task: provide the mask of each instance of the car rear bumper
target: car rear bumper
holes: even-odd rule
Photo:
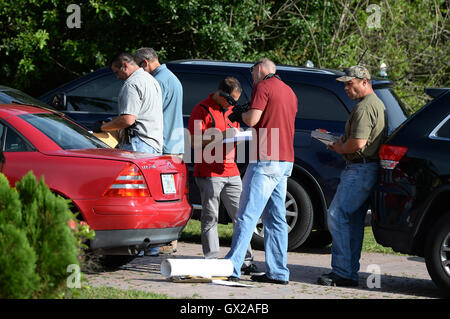
[[[149,198],[144,199],[133,199],[128,201],[112,200],[108,200],[103,203],[97,200],[82,200],[74,201],[82,214],[84,219],[95,232],[115,230],[135,230],[164,229],[180,227],[184,227],[190,219],[192,211],[192,207],[186,199],[172,202],[156,202]]]
[[[113,255],[120,255],[135,254],[149,246],[158,246],[178,239],[184,227],[183,225],[178,227],[147,229],[136,229],[114,230],[103,230],[95,231],[95,238],[90,241],[90,248],[100,254]]]

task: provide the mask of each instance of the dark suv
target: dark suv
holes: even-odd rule
[[[294,144],[295,154],[294,170],[288,184],[286,203],[290,250],[297,248],[307,240],[313,245],[325,245],[331,242],[326,223],[327,208],[332,199],[339,181],[340,173],[344,166],[344,162],[341,156],[327,149],[324,144],[311,137],[311,131],[320,128],[338,134],[343,134],[346,118],[356,103],[348,98],[342,83],[336,82],[336,78],[343,75],[343,71],[278,65],[277,72],[282,80],[292,87],[299,100]],[[51,104],[56,101],[55,106],[79,123],[89,129],[94,121],[117,115],[117,98],[122,81],[118,80],[109,68],[102,68],[56,89],[40,97],[42,101]],[[167,63],[168,68],[176,74],[183,86],[184,96],[183,111],[186,128],[189,117],[194,106],[217,89],[219,83],[225,76],[233,76],[241,82],[243,90],[239,103],[249,103],[253,83],[250,71],[251,63],[210,61],[204,60],[181,60]],[[376,93],[385,103],[389,118],[389,131],[393,130],[408,117],[404,109],[392,90],[393,82],[386,80],[374,80],[373,85]],[[190,182],[190,200],[194,208],[201,209],[198,189],[191,177]],[[263,225],[259,224],[254,234],[252,244],[258,247],[263,247]],[[223,211],[220,215],[220,221],[227,224],[230,220]],[[245,172],[245,163],[239,164],[241,172]]]
[[[450,89],[445,89],[446,93],[441,95],[417,112],[390,135],[385,143],[380,149],[379,155],[381,160],[380,183],[374,197],[372,216],[373,231],[377,242],[385,246],[391,247],[396,251],[425,257],[426,265],[431,277],[435,283],[450,295],[450,135]]]

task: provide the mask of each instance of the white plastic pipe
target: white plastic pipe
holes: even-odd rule
[[[215,277],[228,277],[232,275],[233,271],[233,265],[230,259],[166,259],[161,264],[161,274],[166,277],[181,276],[195,276],[208,278]]]

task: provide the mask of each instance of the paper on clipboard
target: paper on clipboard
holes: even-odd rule
[[[327,145],[330,145],[338,141],[340,137],[336,135],[334,135],[329,132],[325,130],[319,129],[315,129],[317,130],[311,131],[311,135],[312,137],[317,139],[323,143]]]
[[[231,138],[227,138],[223,140],[223,144],[228,143],[242,141],[247,141],[252,140],[252,130],[249,130],[245,131],[239,131],[235,136]]]

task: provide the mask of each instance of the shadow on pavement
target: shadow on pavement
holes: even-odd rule
[[[429,298],[444,298],[444,296],[431,280],[399,276],[386,275],[381,274],[379,278],[380,288],[369,288],[368,283],[374,283],[374,274],[366,272],[360,272],[359,286],[345,289],[359,290],[359,296],[355,294],[355,298],[361,297],[360,291],[365,291],[369,294],[374,292],[377,293],[396,294],[414,296],[418,298],[424,297]],[[150,278],[147,278],[143,281],[165,282],[167,279],[160,277],[160,265],[163,259],[168,258],[193,259],[203,258],[200,256],[193,256],[177,254],[175,255],[161,255],[158,257],[153,257],[137,258],[132,262],[122,267],[121,269],[134,272],[143,272],[151,274]],[[303,265],[293,264],[289,264],[288,267],[290,271],[290,284],[298,283],[302,284],[313,285],[312,287],[308,285],[308,290],[314,289],[314,285],[321,289],[325,287],[317,285],[317,280],[319,276],[325,273],[329,273],[331,269],[326,267]],[[265,265],[264,261],[256,261],[255,263],[260,270],[265,271]],[[249,280],[249,276],[243,276],[243,281]],[[329,287],[329,289],[341,289],[341,287]]]

